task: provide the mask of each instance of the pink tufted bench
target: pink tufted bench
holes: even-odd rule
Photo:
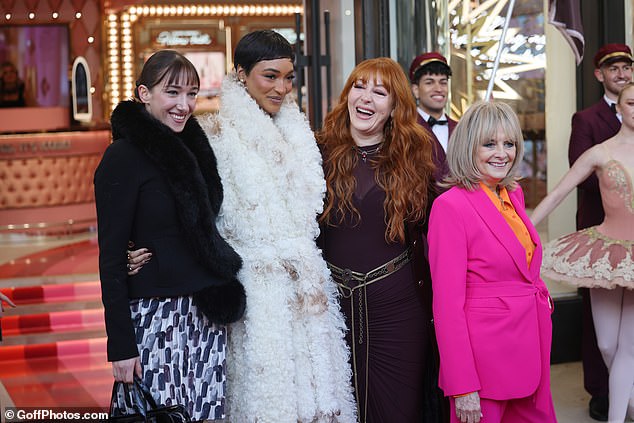
[[[67,132],[20,135],[0,135],[0,231],[23,231],[54,232],[62,230],[69,230],[96,226],[96,214],[94,205],[93,178],[94,171],[110,141],[110,132],[106,130],[97,131]]]

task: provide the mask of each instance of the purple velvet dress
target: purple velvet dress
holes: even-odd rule
[[[353,383],[358,404],[360,421],[370,423],[422,422],[423,385],[428,337],[425,321],[425,311],[419,286],[415,279],[411,262],[385,278],[340,297],[341,307],[344,312],[348,329],[347,340],[352,352]],[[386,193],[376,184],[369,154],[366,162],[360,158],[354,173],[357,183],[353,201],[361,216],[361,221],[354,226],[349,215],[343,225],[322,227],[322,244],[326,260],[337,267],[365,273],[397,257],[407,248],[399,243],[388,244],[385,239],[386,226],[383,205]]]

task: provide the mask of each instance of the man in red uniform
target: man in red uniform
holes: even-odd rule
[[[606,44],[599,49],[594,58],[595,69],[594,74],[597,80],[603,85],[604,95],[597,103],[573,115],[568,155],[571,166],[586,150],[614,136],[620,128],[621,120],[614,107],[621,88],[632,80],[632,53],[629,47],[623,44]],[[608,421],[608,372],[597,345],[595,332],[591,313],[590,296],[587,288],[579,289],[583,302],[583,325],[582,356],[585,389],[592,397],[589,404],[589,413],[592,418],[599,421]],[[577,230],[600,224],[603,220],[604,216],[597,177],[593,174],[578,186],[578,199],[576,221]]]
[[[428,52],[418,56],[412,61],[409,71],[409,77],[412,84],[412,91],[417,103],[418,115],[418,121],[429,133],[434,141],[434,162],[437,167],[435,178],[438,182],[448,173],[446,161],[446,152],[449,138],[457,122],[448,117],[445,112],[448,96],[449,79],[452,73],[445,57],[437,52]]]

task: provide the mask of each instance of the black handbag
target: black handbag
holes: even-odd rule
[[[130,423],[135,423],[139,422],[148,423],[183,423],[192,421],[184,405],[158,406],[152,396],[145,384],[135,374],[134,383],[130,384],[122,382],[114,382],[111,400],[109,418],[109,422]]]

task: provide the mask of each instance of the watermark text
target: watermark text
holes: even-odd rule
[[[109,414],[100,409],[80,408],[53,408],[24,408],[8,407],[3,410],[4,419],[7,423],[14,422],[51,422],[80,421],[89,421],[94,422],[103,421],[107,421]]]

